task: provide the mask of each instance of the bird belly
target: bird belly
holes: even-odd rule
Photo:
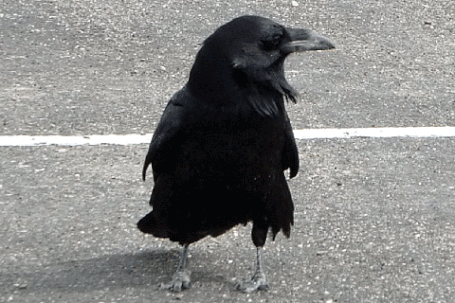
[[[191,243],[208,235],[217,236],[239,224],[245,224],[259,217],[268,217],[267,211],[273,210],[269,201],[293,206],[281,166],[281,153],[283,142],[277,131],[269,131],[270,136],[261,136],[262,130],[252,128],[241,131],[232,132],[216,128],[204,131],[200,130],[190,132],[188,139],[183,142],[175,158],[175,165],[169,172],[163,173],[156,179],[150,202],[153,208],[150,224],[155,225],[147,231],[158,237],[164,237],[182,243]],[[148,226],[143,222],[142,226]],[[271,123],[265,124],[270,127]]]

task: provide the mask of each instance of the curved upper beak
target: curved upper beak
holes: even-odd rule
[[[284,53],[289,54],[293,52],[298,52],[319,50],[323,50],[334,49],[335,47],[334,43],[330,39],[311,30],[305,29],[299,29],[287,28],[286,30],[292,40],[281,47],[281,51]]]

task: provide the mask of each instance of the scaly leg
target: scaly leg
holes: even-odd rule
[[[250,293],[250,292],[262,290],[266,290],[269,288],[267,283],[265,274],[263,270],[262,264],[262,260],[263,254],[262,247],[257,247],[257,268],[255,273],[251,279],[252,280],[239,284],[236,285],[236,289],[246,293]]]
[[[185,244],[180,258],[179,264],[175,273],[172,279],[169,283],[159,285],[159,288],[163,290],[169,290],[175,292],[179,292],[185,289],[191,288],[191,284],[190,277],[191,272],[186,269],[187,265],[188,251],[188,244]]]

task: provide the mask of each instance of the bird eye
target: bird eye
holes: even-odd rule
[[[276,34],[272,36],[267,38],[267,39],[262,40],[263,48],[266,50],[271,50],[276,49],[281,42],[282,38],[282,35]]]

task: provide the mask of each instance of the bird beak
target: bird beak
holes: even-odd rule
[[[281,47],[281,51],[286,54],[289,54],[293,52],[299,52],[319,50],[323,50],[334,49],[335,47],[334,43],[328,38],[322,35],[316,33],[310,30],[304,29],[299,29],[287,28],[286,30],[292,40]]]

